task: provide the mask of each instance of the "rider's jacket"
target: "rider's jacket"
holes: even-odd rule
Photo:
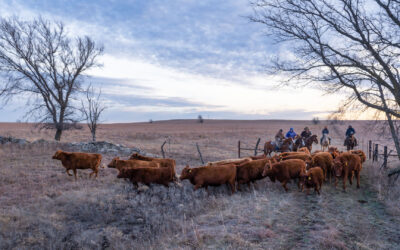
[[[346,132],[346,137],[348,137],[353,134],[355,134],[355,132],[354,128],[348,128]]]
[[[322,131],[322,134],[329,134],[329,130],[326,128],[325,127]]]
[[[310,137],[312,135],[311,131],[308,131],[308,132],[304,130],[301,134],[301,137],[306,138]]]

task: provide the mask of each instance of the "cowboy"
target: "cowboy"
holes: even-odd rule
[[[305,127],[302,133],[301,132],[301,136],[304,140],[305,139],[309,138],[312,134],[308,127]]]
[[[347,130],[346,131],[346,136],[345,143],[344,145],[346,146],[350,137],[354,135],[356,133],[354,129],[351,125],[349,125]],[[355,142],[355,146],[359,145],[358,144],[356,138],[354,138]]]
[[[295,139],[293,138],[295,138],[297,134],[295,133],[293,128],[289,128],[291,129],[286,133],[286,137],[289,138]]]
[[[329,135],[329,131],[326,125],[322,131],[322,135],[323,135],[320,140],[321,145],[322,143],[322,138],[325,136],[327,136],[329,141],[329,144],[331,144],[331,138],[327,135]]]
[[[275,136],[275,141],[278,148],[280,148],[282,144],[282,143],[285,138],[283,134],[283,130],[281,128]]]

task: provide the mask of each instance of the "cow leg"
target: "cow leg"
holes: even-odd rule
[[[315,186],[315,193],[316,191],[319,196],[320,194],[319,190],[319,186],[318,182]]]
[[[343,190],[346,191],[346,179],[348,179],[348,173],[345,173],[343,177]]]
[[[66,169],[66,173],[70,176],[72,176],[72,174],[68,171],[71,169]]]
[[[76,181],[77,179],[77,171],[74,167],[73,172],[74,175]]]

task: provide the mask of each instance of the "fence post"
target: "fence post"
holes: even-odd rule
[[[196,144],[197,150],[199,154],[200,159],[202,163],[203,165],[204,163],[204,162],[199,146],[197,142]]]
[[[373,161],[378,161],[378,144],[375,144],[375,147],[373,157]]]
[[[388,157],[387,146],[384,146],[384,161],[382,166],[385,168],[387,167],[387,159]]]
[[[369,155],[369,159],[371,159],[372,153],[372,142],[373,141],[369,140],[368,149]]]
[[[240,158],[240,154],[241,152],[240,151],[241,147],[240,149],[241,143],[239,139],[238,144],[238,158]]]
[[[255,148],[254,152],[254,156],[257,156],[259,143],[260,143],[261,138],[258,138]]]
[[[164,147],[167,141],[164,141],[164,142],[161,147],[161,151],[163,158],[165,158],[165,154]]]

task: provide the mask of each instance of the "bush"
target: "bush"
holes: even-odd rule
[[[204,121],[203,117],[200,115],[198,117],[198,121],[199,123],[203,123]]]
[[[312,122],[315,126],[316,125],[320,123],[320,121],[318,117],[314,117],[312,120]]]

